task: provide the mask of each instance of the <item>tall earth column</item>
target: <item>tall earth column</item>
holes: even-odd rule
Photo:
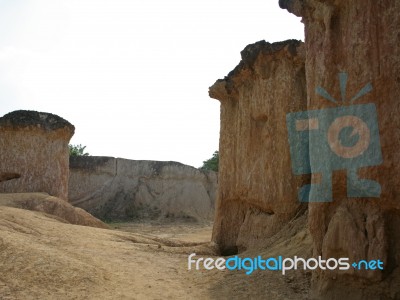
[[[347,271],[339,272],[328,270],[313,273],[313,289],[318,299],[400,299],[400,163],[400,0],[374,0],[335,1],[309,0],[280,0],[280,6],[300,17],[305,25],[307,99],[307,111],[318,110],[312,113],[320,123],[319,130],[310,131],[309,137],[310,153],[310,167],[314,177],[321,184],[304,193],[309,199],[309,224],[314,243],[314,256],[331,257],[349,257],[351,263],[363,260],[379,260],[383,262],[383,270],[352,267]],[[318,145],[325,144],[332,152],[324,151]]]
[[[287,223],[307,207],[297,200],[297,190],[307,178],[292,175],[289,150],[288,136],[286,128],[286,113],[306,109],[305,77],[303,45],[300,41],[289,40],[270,44],[264,41],[249,45],[241,52],[242,59],[238,66],[223,79],[217,80],[209,91],[210,97],[217,99],[221,102],[221,122],[219,154],[219,180],[216,213],[212,239],[220,247],[222,254],[231,254],[249,249],[268,246],[272,237]]]

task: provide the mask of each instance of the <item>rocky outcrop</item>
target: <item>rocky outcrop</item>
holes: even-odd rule
[[[17,208],[34,211],[42,212],[56,218],[57,220],[72,224],[101,228],[108,228],[108,226],[82,209],[73,206],[64,200],[50,196],[45,193],[13,193],[9,194],[0,194],[0,206],[4,206]]]
[[[212,239],[220,247],[222,254],[230,254],[250,248],[268,245],[270,239],[288,222],[303,212],[306,207],[297,200],[297,189],[310,178],[292,175],[287,131],[285,125],[287,111],[303,110],[306,106],[305,76],[304,67],[304,50],[301,41],[289,40],[271,44],[263,41],[247,46],[241,53],[242,59],[238,66],[223,79],[217,80],[209,91],[210,96],[221,101],[221,115],[219,173],[219,186],[215,220]]]
[[[86,210],[98,218],[105,220],[138,220],[142,219],[155,220],[174,220],[179,219],[184,220],[211,221],[214,215],[214,204],[217,182],[216,172],[204,172],[192,167],[175,162],[138,161],[109,157],[82,156],[70,158],[69,198],[71,203]]]
[[[322,109],[344,107],[342,111],[348,110],[352,118],[356,114],[361,121],[350,125],[358,135],[358,139],[367,141],[365,150],[356,153],[360,159],[349,160],[339,151],[337,155],[341,156],[346,163],[341,170],[333,173],[332,191],[333,197],[332,202],[318,203],[310,203],[309,224],[314,243],[314,256],[333,257],[349,257],[351,261],[378,259],[384,262],[384,270],[376,270],[360,271],[353,269],[346,272],[321,271],[313,273],[313,289],[318,299],[400,299],[400,187],[399,183],[400,169],[400,117],[400,17],[400,1],[370,0],[338,1],[306,0],[280,0],[280,6],[303,18],[305,26],[307,90],[307,110]],[[310,133],[310,150],[314,147],[318,138]],[[317,170],[316,162],[310,157],[311,170]],[[333,158],[321,157],[329,164]],[[335,117],[332,109],[330,116]],[[375,149],[369,153],[369,149]]]
[[[74,132],[74,126],[65,120],[55,115],[47,113],[32,111],[14,111],[0,118],[0,192],[5,193],[32,192],[45,192],[51,195],[66,200],[68,196],[68,185],[69,169],[68,162],[69,156],[68,143]]]

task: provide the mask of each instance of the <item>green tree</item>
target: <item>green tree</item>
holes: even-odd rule
[[[214,155],[209,159],[205,161],[203,161],[203,166],[199,168],[201,169],[204,170],[211,170],[217,172],[218,172],[219,157],[219,153],[220,152],[216,151],[212,154]]]
[[[82,146],[81,144],[77,145],[69,144],[69,152],[70,156],[89,156],[89,153],[85,152],[85,150],[86,146]]]

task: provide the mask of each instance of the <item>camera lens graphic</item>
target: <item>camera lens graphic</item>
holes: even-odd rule
[[[328,143],[332,151],[340,157],[347,158],[353,158],[358,156],[362,154],[368,147],[370,143],[370,131],[367,125],[364,121],[359,118],[355,116],[348,115],[336,118],[332,123],[329,128],[327,134]],[[353,146],[343,145],[343,142],[341,138],[344,131],[348,136],[346,138],[349,140],[358,140]],[[349,129],[350,127],[351,131],[346,131],[344,130]]]

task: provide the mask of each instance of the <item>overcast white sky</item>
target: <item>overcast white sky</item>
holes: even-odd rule
[[[218,149],[219,135],[219,101],[208,98],[208,89],[218,78],[222,78],[239,63],[241,50],[247,45],[263,39],[270,42],[279,41],[291,38],[304,39],[303,26],[299,18],[279,8],[278,0],[208,0],[198,1],[184,0],[154,1],[122,0],[0,0],[0,116],[17,109],[27,109],[54,113],[70,121],[77,129],[70,143],[86,145],[90,154],[142,160],[173,160],[198,167]]]

